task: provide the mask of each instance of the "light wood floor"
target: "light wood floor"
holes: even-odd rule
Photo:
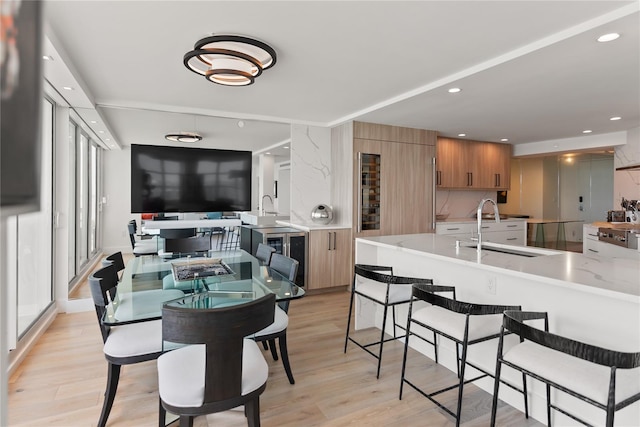
[[[291,362],[296,384],[289,385],[280,361],[276,362],[265,352],[270,368],[270,375],[267,387],[261,398],[262,426],[396,426],[454,426],[453,419],[410,388],[405,388],[403,400],[397,400],[403,347],[399,341],[386,345],[380,379],[375,378],[376,360],[350,343],[347,354],[343,354],[343,347],[349,296],[346,291],[308,296],[291,303],[288,337]],[[60,314],[11,379],[9,386],[9,422],[11,426],[95,426],[100,412],[106,380],[106,367],[95,312]],[[118,391],[108,426],[157,426],[157,392],[156,361],[123,367]],[[467,427],[487,426],[490,416],[491,396],[472,385],[467,387],[463,408],[463,425]],[[454,374],[423,356],[411,351],[409,362],[417,380],[437,386],[444,381],[448,384],[457,379]],[[229,411],[225,413],[196,418],[195,426],[246,426],[246,421],[241,411]],[[540,426],[537,422],[525,419],[522,413],[503,404],[499,411],[499,426]],[[448,407],[455,408],[455,394],[445,396]]]

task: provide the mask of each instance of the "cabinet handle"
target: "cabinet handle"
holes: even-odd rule
[[[511,224],[506,226],[509,228],[518,227],[518,225],[516,224]]]
[[[500,174],[494,174],[494,178],[495,184],[496,187],[500,187]]]
[[[589,248],[588,250],[592,252],[599,253],[599,251],[595,250]]]
[[[482,226],[481,229],[488,229],[491,227],[489,226]]]
[[[505,240],[509,241],[518,240],[518,238],[514,237],[512,238],[508,238]]]
[[[337,236],[336,232],[333,232],[334,237],[333,242],[334,240],[333,250],[336,250],[336,244]]]
[[[363,191],[362,184],[362,152],[358,152],[358,183],[357,206],[357,231],[359,234],[362,230],[362,189]]]
[[[461,229],[457,227],[456,227],[454,228],[446,228],[447,231],[453,231]]]
[[[472,174],[473,173],[469,172],[467,174],[467,186],[472,186],[473,184],[473,179]]]
[[[438,185],[438,186],[442,185],[441,178],[441,171],[437,170],[439,171],[436,171],[436,185]]]

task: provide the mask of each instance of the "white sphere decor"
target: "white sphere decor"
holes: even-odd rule
[[[319,204],[312,209],[311,214],[311,218],[314,223],[323,224],[328,224],[332,221],[333,217],[332,207],[323,204]]]

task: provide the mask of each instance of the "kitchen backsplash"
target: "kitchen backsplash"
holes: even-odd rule
[[[496,201],[497,195],[497,191],[485,191],[444,190],[440,190],[436,192],[436,214],[449,214],[451,218],[461,218],[474,217],[476,213],[478,205],[483,198],[490,198]],[[498,206],[502,212],[503,205],[499,204]],[[490,211],[489,206],[486,206],[487,212]],[[519,213],[517,212],[507,212],[510,213]]]

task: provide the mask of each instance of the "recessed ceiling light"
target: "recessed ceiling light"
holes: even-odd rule
[[[510,140],[507,138],[503,138],[499,141],[506,142]]]
[[[111,139],[110,138],[106,138],[106,141],[111,141]]]
[[[613,116],[615,117],[611,117],[610,120],[613,121],[621,120],[621,117],[617,116]]]
[[[75,90],[74,89],[74,88],[69,86],[64,86],[63,89],[69,91]]]
[[[240,120],[237,122],[237,126],[240,128],[243,128],[245,125],[244,121]]]
[[[584,130],[581,132],[585,134],[592,133],[592,130],[588,130],[588,129],[586,130]]]
[[[289,147],[287,146],[282,147],[285,149],[289,149]]]
[[[465,133],[461,133],[457,135],[460,137],[463,137],[467,135]]]
[[[267,152],[264,154],[271,155],[271,152]]]
[[[461,92],[461,89],[456,87],[455,87],[448,89],[448,92],[451,93],[457,93]]]
[[[43,54],[42,59],[48,61],[52,61],[55,59],[52,56],[48,55],[44,55]]]
[[[95,124],[98,122],[95,120],[91,120],[90,123]]]
[[[599,42],[607,42],[615,40],[619,38],[621,36],[617,33],[608,33],[610,34],[605,34],[601,36],[596,40]]]
[[[98,133],[103,134],[104,134],[104,130],[99,130]]]

